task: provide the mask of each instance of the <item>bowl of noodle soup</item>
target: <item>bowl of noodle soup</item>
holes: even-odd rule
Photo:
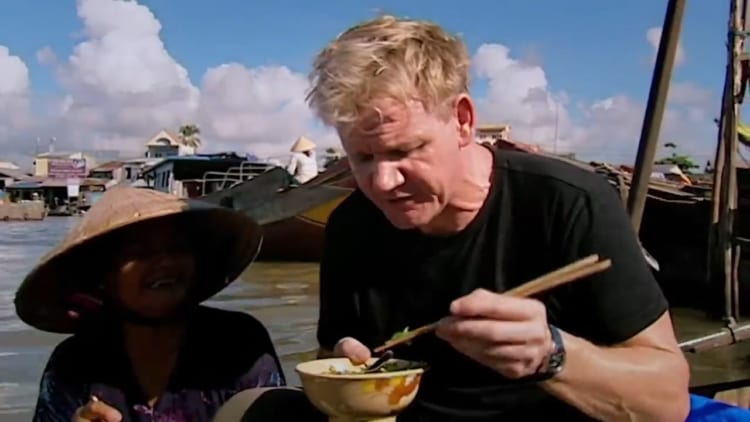
[[[304,392],[312,404],[333,421],[392,420],[412,402],[417,394],[425,367],[424,363],[395,359],[391,359],[376,372],[364,372],[365,367],[375,362],[374,358],[362,365],[354,365],[348,358],[328,358],[299,363],[295,369],[300,378]]]

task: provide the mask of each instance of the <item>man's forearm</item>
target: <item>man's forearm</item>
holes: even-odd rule
[[[641,347],[599,347],[577,337],[563,333],[567,353],[565,367],[556,377],[541,384],[544,389],[596,419],[610,421],[684,421],[689,411],[689,370],[683,357],[672,351]]]

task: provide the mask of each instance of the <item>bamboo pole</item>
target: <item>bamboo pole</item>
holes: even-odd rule
[[[739,112],[738,95],[741,87],[740,56],[744,47],[744,14],[746,5],[744,0],[730,0],[730,16],[728,24],[727,63],[725,78],[725,88],[722,100],[722,110],[719,127],[719,141],[717,146],[712,197],[713,202],[709,249],[712,261],[708,269],[711,285],[716,285],[721,279],[724,286],[724,317],[731,325],[738,318],[737,273],[732,269],[735,258],[734,243],[734,221],[737,205],[737,184],[736,169],[738,141],[737,136],[737,127]]]
[[[628,196],[627,207],[631,217],[631,221],[635,231],[639,231],[646,200],[655,154],[658,144],[660,130],[665,107],[681,29],[686,0],[670,0],[667,7],[650,90],[634,170],[633,178]]]
[[[738,284],[737,273],[732,269],[737,256],[734,245],[735,241],[735,219],[738,200],[737,179],[738,135],[737,130],[740,114],[739,94],[741,90],[742,78],[740,70],[740,58],[744,45],[744,22],[745,0],[733,0],[734,6],[734,11],[732,23],[732,50],[731,54],[732,70],[732,85],[731,120],[727,122],[732,124],[727,128],[728,142],[725,151],[727,155],[727,166],[726,179],[727,183],[726,214],[726,243],[724,247],[724,254],[725,282],[727,286],[731,321],[739,320],[738,307],[739,296],[737,298]]]

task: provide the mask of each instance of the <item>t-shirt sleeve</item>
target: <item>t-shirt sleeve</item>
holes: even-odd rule
[[[332,350],[335,345],[341,338],[349,336],[357,338],[357,327],[358,315],[356,293],[353,284],[356,273],[356,254],[352,252],[365,247],[366,243],[357,244],[351,241],[341,208],[337,208],[330,217],[325,230],[325,236],[323,250],[320,263],[319,296],[319,315],[317,333],[317,339],[320,347],[327,350]]]
[[[88,386],[75,376],[75,368],[81,367],[80,362],[75,361],[76,352],[75,347],[77,343],[72,338],[68,338],[58,345],[51,355],[43,371],[40,384],[38,397],[33,418],[34,422],[70,422],[77,409],[85,404],[89,398],[88,394],[89,390]]]
[[[569,252],[568,261],[571,262],[591,254],[597,254],[603,259],[611,259],[612,265],[608,270],[571,285],[568,306],[574,307],[581,335],[596,343],[610,345],[620,343],[634,336],[653,323],[668,310],[668,303],[647,263],[625,207],[614,189],[602,178],[587,195],[580,195],[571,216],[566,235],[563,239],[562,247]]]

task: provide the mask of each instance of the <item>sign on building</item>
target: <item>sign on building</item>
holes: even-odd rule
[[[86,165],[86,159],[76,159],[72,158],[68,159],[61,159],[57,158],[55,159],[49,159],[48,164],[48,177],[55,178],[63,178],[67,179],[74,178],[85,178],[87,174]]]

